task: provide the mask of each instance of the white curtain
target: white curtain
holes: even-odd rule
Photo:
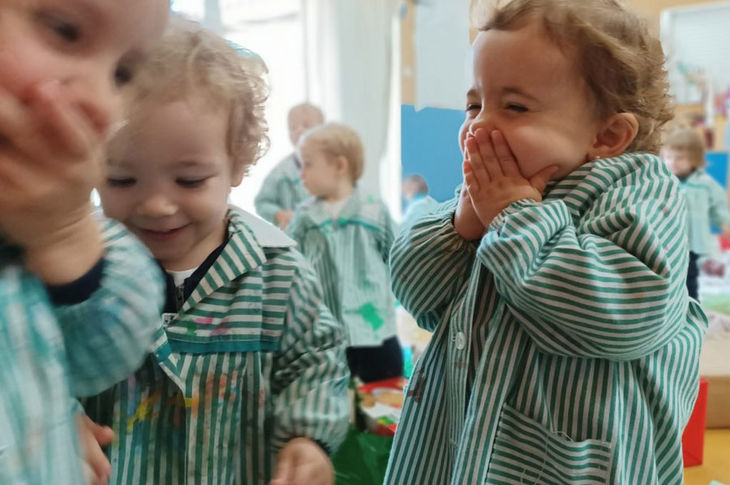
[[[307,89],[310,101],[322,107],[329,120],[346,123],[358,131],[364,143],[366,154],[366,167],[361,183],[365,188],[381,195],[393,209],[399,205],[399,180],[394,180],[393,163],[400,167],[399,146],[394,148],[393,126],[400,130],[398,85],[395,81],[393,55],[399,44],[396,18],[401,0],[303,0],[304,41]]]

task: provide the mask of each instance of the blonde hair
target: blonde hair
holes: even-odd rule
[[[264,77],[268,72],[265,63],[256,55],[242,48],[235,47],[219,36],[203,28],[197,23],[173,16],[161,41],[153,50],[138,71],[131,83],[127,100],[129,115],[148,104],[175,101],[201,95],[217,109],[224,109],[228,111],[227,149],[234,169],[242,169],[244,174],[266,151],[269,145],[264,109],[264,104],[268,96],[268,86]]]
[[[687,153],[689,160],[694,168],[701,168],[705,166],[705,144],[699,133],[689,128],[679,128],[674,131],[669,133],[666,137],[664,148],[683,151]]]
[[[288,113],[288,119],[290,120],[292,117],[300,112],[303,112],[314,115],[314,117],[318,120],[320,124],[324,123],[325,119],[324,114],[321,109],[317,106],[308,102],[304,102],[291,107]]]
[[[480,9],[488,17],[481,22],[480,31],[517,29],[529,21],[538,20],[550,39],[566,52],[570,50],[578,55],[576,66],[591,92],[599,112],[599,119],[606,119],[614,114],[625,112],[634,114],[638,121],[638,133],[626,151],[658,152],[661,140],[661,127],[673,117],[669,99],[667,75],[664,65],[664,56],[659,40],[650,34],[645,21],[627,9],[618,0],[494,0],[486,10]]]
[[[342,156],[347,160],[349,173],[353,184],[357,182],[363,174],[364,166],[364,149],[359,136],[353,129],[343,124],[337,123],[327,123],[311,129],[304,133],[299,143],[300,148],[305,143],[315,143],[327,156],[332,158]]]

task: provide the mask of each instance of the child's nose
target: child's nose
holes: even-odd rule
[[[167,197],[162,194],[157,193],[146,197],[138,207],[138,212],[140,216],[159,218],[173,215],[177,212],[177,207],[175,203]]]
[[[496,126],[494,113],[488,110],[483,109],[472,122],[469,129],[469,134],[474,135],[479,128],[483,129],[489,133],[494,130],[499,128]]]

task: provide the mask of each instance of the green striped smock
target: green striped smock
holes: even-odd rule
[[[718,244],[716,236],[712,234],[711,225],[726,226],[730,223],[730,212],[725,188],[716,181],[703,169],[698,169],[685,179],[680,181],[680,186],[687,200],[689,249],[701,256],[713,256],[717,251]]]
[[[391,258],[394,293],[425,329],[435,332],[410,381],[387,473],[386,484],[564,484],[667,485],[683,483],[681,438],[698,390],[698,358],[707,322],[698,304],[688,298],[685,286],[688,253],[684,201],[677,182],[657,157],[646,154],[625,154],[617,158],[590,161],[547,189],[543,202],[519,201],[503,211],[480,241],[469,243],[456,234],[452,223],[455,201],[417,223],[396,240]]]
[[[314,267],[323,286],[325,302],[334,316],[344,324],[348,338],[348,346],[358,347],[379,346],[383,341],[396,335],[394,298],[391,292],[388,259],[393,239],[394,224],[383,201],[356,188],[336,218],[327,211],[324,200],[312,198],[300,204],[286,231],[298,242],[301,251]]]
[[[229,210],[229,242],[166,329],[158,322],[157,339],[150,357],[134,375],[84,404],[89,417],[112,427],[116,437],[108,453],[113,469],[110,484],[190,485],[195,484],[269,484],[278,452],[292,437],[309,437],[333,452],[344,437],[348,426],[347,371],[341,326],[335,322],[321,301],[321,290],[312,269],[293,247],[294,243],[280,231],[237,209]]]
[[[100,285],[85,301],[68,305],[52,305],[44,284],[24,268],[20,251],[0,241],[0,485],[78,485],[82,483],[82,456],[78,444],[72,396],[94,395],[133,372],[141,363],[153,337],[152,325],[157,321],[162,303],[162,279],[158,269],[144,247],[119,224],[109,222],[103,234],[106,246]]]
[[[254,203],[258,216],[276,225],[275,214],[280,211],[294,211],[299,204],[310,196],[301,183],[300,170],[295,154],[292,153],[277,164],[265,178],[258,193],[255,198]]]

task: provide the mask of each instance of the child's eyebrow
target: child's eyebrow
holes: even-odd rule
[[[210,162],[203,160],[186,159],[180,161],[175,164],[177,168],[207,168],[211,166]]]
[[[124,167],[128,165],[125,161],[117,159],[111,158],[107,158],[107,164],[108,166],[117,167]]]

